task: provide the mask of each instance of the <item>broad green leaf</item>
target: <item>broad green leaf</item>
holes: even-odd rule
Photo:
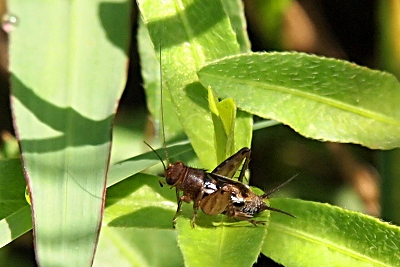
[[[298,267],[307,266],[398,266],[400,259],[400,228],[377,219],[360,213],[346,210],[325,204],[292,199],[278,199],[270,199],[271,206],[287,211],[295,215],[296,219],[276,213],[272,213],[266,239],[263,246],[262,253],[287,267],[294,266]]]
[[[137,174],[109,188],[107,192],[107,198],[102,231],[100,238],[99,246],[95,261],[93,266],[111,266],[118,263],[118,266],[182,266],[182,257],[176,241],[176,232],[172,227],[172,219],[175,213],[176,207],[176,202],[175,191],[167,187],[160,187],[159,182],[159,177],[143,174]]]
[[[92,262],[102,217],[102,212],[110,150],[111,126],[117,104],[125,83],[126,75],[126,53],[129,40],[129,1],[114,1],[106,2],[98,0],[84,1],[29,1],[17,0],[10,2],[10,12],[18,18],[18,23],[11,34],[10,61],[12,92],[12,102],[16,129],[21,148],[25,174],[31,194],[33,213],[36,258],[40,266],[89,266]]]
[[[223,59],[208,65],[199,71],[199,76],[204,86],[211,86],[218,96],[225,98],[233,98],[239,108],[262,117],[274,119],[290,126],[298,132],[307,137],[329,141],[358,143],[371,148],[389,149],[400,146],[400,88],[399,83],[394,76],[387,73],[371,70],[343,61],[299,53],[285,53],[255,53],[235,56]]]
[[[247,32],[247,28],[246,19],[244,16],[244,9],[243,2],[239,0],[225,0],[220,2],[222,2],[225,12],[228,14],[232,28],[236,35],[236,39],[240,47],[240,52],[251,52],[251,46]],[[252,138],[252,115],[248,113],[239,110],[236,112],[235,127],[235,149],[238,150],[244,146],[250,147],[251,142]]]

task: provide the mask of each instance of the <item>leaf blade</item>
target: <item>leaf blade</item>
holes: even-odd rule
[[[278,199],[271,199],[271,206],[289,211],[295,215],[296,219],[284,217],[280,214],[273,213],[271,217],[268,234],[263,247],[262,252],[276,261],[287,266],[344,266],[387,266],[396,266],[400,259],[400,231],[398,227],[360,213],[346,210],[325,204],[293,199]],[[279,239],[280,244],[276,245]],[[314,255],[308,258],[307,255]]]
[[[397,104],[400,100],[400,86],[395,77],[387,73],[370,70],[347,62],[298,53],[286,53],[255,53],[230,57],[217,62],[212,63],[200,70],[199,75],[205,86],[213,86],[214,90],[223,98],[230,97],[234,98],[239,108],[262,117],[275,119],[289,125],[304,136],[329,141],[358,143],[371,148],[378,148],[387,149],[399,146],[400,142],[397,137],[400,129],[400,110]]]
[[[196,71],[207,61],[211,61],[223,56],[238,53],[239,47],[229,23],[229,19],[226,15],[220,2],[216,1],[199,2],[193,1],[166,1],[161,7],[158,2],[150,1],[139,1],[139,6],[145,22],[156,50],[162,49],[161,55],[162,59],[163,82],[171,96],[177,115],[197,154],[204,168],[212,169],[218,164],[213,142],[213,131],[211,117],[208,107],[206,90],[198,82]]]
[[[76,2],[54,1],[45,3],[41,1],[13,1],[10,5],[10,11],[20,19],[18,25],[11,34],[10,60],[12,91],[12,102],[16,129],[20,143],[25,173],[31,195],[34,223],[36,255],[38,262],[41,266],[58,266],[65,265],[88,266],[92,262],[101,220],[105,188],[105,183],[110,151],[111,124],[125,81],[125,67],[128,31],[128,17],[129,3],[118,2],[108,3],[94,1]],[[113,22],[115,28],[110,28]]]

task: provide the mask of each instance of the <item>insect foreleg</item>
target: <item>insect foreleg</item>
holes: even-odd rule
[[[178,216],[181,211],[182,199],[180,198],[183,198],[179,196],[179,191],[177,187],[176,189],[177,205],[177,209],[175,215],[173,219],[173,226],[175,229],[176,220]]]

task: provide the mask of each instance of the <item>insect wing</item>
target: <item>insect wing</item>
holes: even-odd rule
[[[251,189],[246,185],[240,182],[226,177],[215,173],[207,173],[209,177],[210,177],[217,181],[217,185],[220,189],[221,188],[225,185],[228,184],[236,186],[241,192],[242,194],[246,195]]]

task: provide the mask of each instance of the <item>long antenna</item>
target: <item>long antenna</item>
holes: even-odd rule
[[[289,183],[295,178],[299,175],[297,174],[293,176],[285,182],[281,184],[275,188],[269,191],[261,196],[262,198],[266,198],[270,195],[277,191],[284,186]],[[285,213],[284,211],[283,213]]]
[[[163,166],[164,170],[166,170],[166,167],[162,158],[161,157],[153,147],[145,141],[142,141],[154,152],[161,162]]]
[[[160,35],[159,57],[160,67],[160,87],[161,93],[160,91],[161,103],[161,122],[162,130],[163,146],[165,153],[168,167],[170,164],[170,163],[168,151],[166,145],[165,125],[164,120],[164,116],[163,97],[163,85],[162,58],[162,39]],[[164,168],[165,170],[165,165]]]

